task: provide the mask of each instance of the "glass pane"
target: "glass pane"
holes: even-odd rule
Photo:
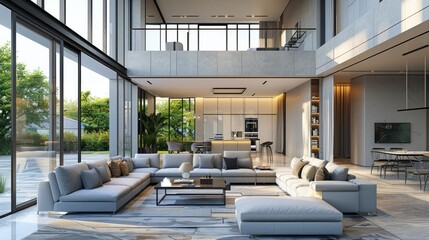
[[[82,73],[81,80],[81,120],[82,124],[81,131],[81,161],[87,161],[106,159],[109,155],[109,99],[110,79],[116,77],[116,73],[88,56],[84,54],[81,54],[82,64],[81,69]]]
[[[187,41],[188,43],[188,25],[179,25],[179,31],[178,42],[182,43],[183,45],[183,50],[186,51],[188,50]]]
[[[170,99],[170,110],[169,108],[170,116],[170,141],[181,142],[183,141],[182,135],[183,129],[183,125],[182,104],[182,100],[180,99]]]
[[[257,25],[251,24],[250,27],[250,48],[258,48],[260,46],[259,41],[259,26]]]
[[[186,99],[183,99],[183,122],[184,120],[183,127],[183,132],[182,132],[185,143],[186,142],[194,141],[195,139],[195,128],[194,107],[194,98],[190,98]]]
[[[124,81],[122,78],[118,77],[118,142],[118,154],[123,156],[124,154],[124,104]]]
[[[5,86],[0,89],[0,113],[0,167],[0,215],[3,215],[11,211],[11,149],[12,145],[11,132],[12,120],[11,116],[12,90],[11,59],[11,50],[10,46],[11,36],[11,11],[1,5],[0,6],[0,31],[0,66],[9,66],[9,68],[1,68],[0,86]]]
[[[146,51],[160,51],[160,44],[161,42],[160,37],[160,33],[161,33],[159,29],[161,27],[158,25],[147,25],[147,29],[151,29],[146,31]],[[138,34],[138,32],[135,33]]]
[[[131,124],[131,120],[132,115],[131,114],[132,104],[131,99],[132,101],[131,88],[131,82],[127,81],[125,81],[124,110],[124,156],[131,156],[132,146],[132,139],[131,141],[132,136],[131,131],[132,131]]]
[[[191,25],[189,26],[191,30],[189,32],[189,51],[197,51],[198,49],[198,34],[197,25]]]
[[[58,19],[60,19],[60,0],[44,0],[44,9],[53,16]]]
[[[17,37],[16,41],[17,51],[17,83],[16,87],[17,91],[16,104],[16,160],[17,204],[23,203],[36,197],[38,182],[47,178],[47,174],[55,169],[56,163],[55,150],[52,143],[55,142],[56,125],[51,123],[55,120],[53,109],[57,107],[51,105],[56,101],[51,101],[56,97],[55,88],[50,86],[54,85],[50,71],[51,41],[36,33],[20,24],[17,24]],[[37,62],[33,57],[37,55]]]
[[[226,51],[226,26],[222,25],[218,25],[220,26],[200,26],[199,35],[199,50],[202,51]]]
[[[238,27],[239,28],[238,33],[238,49],[239,51],[243,51],[248,50],[249,46],[249,29],[248,31],[249,25],[245,24],[239,24]]]
[[[104,33],[103,24],[103,0],[95,0],[94,2],[93,0],[92,17],[93,25],[92,30],[93,32],[92,37],[92,41],[93,45],[94,45],[101,50],[103,50],[103,31]]]
[[[159,27],[161,27],[160,38],[161,39],[160,43],[161,51],[164,51],[165,50],[166,36],[167,31],[166,29],[166,25],[164,24]]]
[[[66,1],[66,25],[84,38],[87,39],[88,35],[88,0],[75,0],[71,1]]]
[[[64,125],[64,165],[67,165],[77,163],[78,159],[78,128],[79,124],[78,113],[78,68],[78,54],[66,48],[64,50],[64,92],[63,97],[64,119],[63,117]],[[81,127],[84,128],[84,125]]]
[[[173,24],[168,24],[167,27],[167,42],[177,42],[177,25]]]
[[[166,124],[161,131],[162,132],[158,135],[157,142],[157,147],[158,151],[165,151],[168,149],[167,146],[169,127],[168,129],[168,124]],[[164,116],[168,118],[168,103],[169,99],[167,98],[158,98],[157,96],[156,101],[156,113],[161,113],[163,117]]]
[[[232,25],[228,25],[228,36],[227,34],[228,40],[228,51],[236,51],[237,49],[237,25],[233,24],[235,25],[230,24]]]

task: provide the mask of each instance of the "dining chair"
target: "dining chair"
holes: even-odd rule
[[[184,145],[181,143],[176,142],[172,142],[168,141],[167,144],[168,149],[168,153],[175,153],[173,152],[181,153],[179,152],[184,151]]]
[[[408,176],[412,174],[413,178],[417,176],[419,179],[419,186],[421,190],[422,188],[422,177],[425,182],[424,185],[424,190],[423,188],[424,191],[426,187],[429,170],[429,169],[425,168],[424,162],[418,159],[409,159],[409,165],[413,167],[410,167],[405,169],[405,185],[407,182]]]
[[[370,174],[372,174],[373,168],[375,167],[377,168],[377,172],[379,172],[382,167],[389,162],[389,160],[386,156],[386,155],[378,151],[385,151],[385,148],[373,148],[371,152],[373,162],[372,162]]]

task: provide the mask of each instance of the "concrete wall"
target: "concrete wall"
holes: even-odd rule
[[[396,110],[405,108],[405,76],[362,76],[351,80],[351,159],[352,163],[364,166],[370,166],[372,162],[370,150],[375,147],[382,147],[386,148],[395,147],[403,147],[409,150],[426,150],[426,145],[427,119],[425,110],[399,112]],[[374,143],[374,122],[411,122],[411,143],[407,144],[378,144]],[[424,106],[423,93],[423,77],[409,76],[409,107]]]
[[[364,15],[370,10],[374,8],[379,4],[379,0],[343,0],[339,1],[336,1],[336,28],[337,26],[336,32],[340,32],[358,19]]]
[[[296,156],[311,156],[310,143],[310,111],[311,89],[311,81],[308,81],[303,84],[287,92],[286,93],[286,129],[285,133],[286,137],[286,155],[291,157]]]
[[[425,0],[385,0],[371,8],[367,7],[368,11],[359,18],[356,19],[330,40],[316,50],[316,74],[327,75],[342,67],[341,64],[345,65],[346,61],[368,52],[383,43],[387,44],[377,51],[381,51],[390,46],[387,41],[402,33],[415,27],[429,20],[429,1]],[[355,1],[359,4],[366,1]]]
[[[282,28],[293,28],[298,20],[302,28],[317,28],[318,22],[318,12],[317,1],[311,0],[290,0],[282,16]],[[312,50],[316,49],[317,43],[316,31],[308,31],[305,41],[299,49],[308,50]],[[286,35],[286,40],[290,38],[290,31]]]
[[[243,77],[264,77],[277,76],[275,77],[311,76],[315,75],[315,51],[238,51],[232,52],[220,51],[130,51],[128,53],[126,66],[128,70],[128,76],[133,77],[219,77],[228,77],[232,76]]]

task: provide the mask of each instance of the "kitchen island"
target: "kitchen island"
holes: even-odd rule
[[[222,155],[224,151],[250,151],[251,149],[251,140],[247,139],[242,138],[244,139],[228,140],[212,140],[211,143],[212,147],[211,152],[214,153],[222,153]]]

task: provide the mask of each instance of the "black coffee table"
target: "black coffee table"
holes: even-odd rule
[[[178,184],[174,183],[174,179],[170,179],[170,184],[165,184],[162,182],[158,183],[155,187],[156,193],[156,202],[157,206],[180,205],[226,205],[226,197],[225,193],[229,188],[229,184],[222,178],[213,178],[213,184],[201,184],[199,179],[195,179],[193,184]],[[192,200],[188,203],[178,203],[166,204],[161,202],[168,196],[187,196],[185,195],[202,196],[213,196],[219,198],[219,203],[192,203]],[[204,193],[204,190],[220,190],[220,193]],[[195,190],[197,193],[179,193],[183,190]],[[160,199],[158,191],[160,190],[164,190],[164,194]],[[177,193],[172,194],[168,194],[168,190],[173,190]]]

